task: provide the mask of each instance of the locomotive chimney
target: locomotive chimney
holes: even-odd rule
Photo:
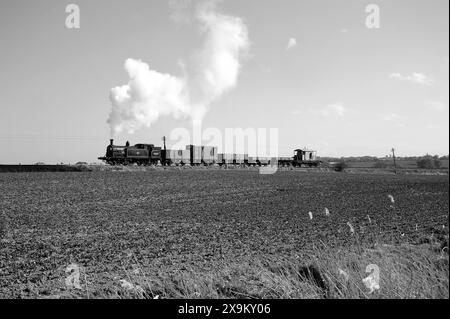
[[[112,139],[110,139],[110,146],[114,146],[113,145],[114,140]]]

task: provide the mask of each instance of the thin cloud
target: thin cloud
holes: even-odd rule
[[[422,73],[416,73],[416,72],[409,75],[403,75],[399,73],[393,73],[389,75],[389,78],[398,80],[402,81],[406,81],[422,85],[429,86],[433,84],[434,83],[433,79],[426,75]]]
[[[170,16],[171,19],[175,22],[179,24],[188,24],[192,23],[193,10],[192,1],[193,0],[169,0]]]
[[[448,104],[440,101],[427,101],[426,104],[426,106],[430,109],[440,112],[441,112],[445,111],[449,109]]]
[[[290,38],[286,47],[286,50],[290,50],[296,47],[297,45],[297,40],[294,38]]]
[[[404,117],[399,115],[395,113],[391,113],[387,114],[383,114],[379,115],[380,119],[384,121],[392,123],[397,126],[402,128],[406,126],[406,125],[404,122]]]
[[[327,106],[321,110],[320,111],[320,115],[327,117],[334,116],[336,116],[343,117],[347,111],[348,110],[344,107],[342,103],[335,103]]]

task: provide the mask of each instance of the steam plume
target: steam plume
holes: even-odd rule
[[[247,52],[249,45],[247,27],[240,18],[221,14],[217,12],[214,4],[203,4],[198,7],[194,19],[199,23],[204,42],[203,48],[193,56],[188,65],[183,65],[183,76],[175,76],[152,70],[149,65],[139,60],[127,59],[124,66],[129,76],[128,84],[111,89],[110,96],[112,108],[108,121],[112,135],[125,131],[131,133],[143,127],[149,127],[161,116],[173,115],[176,119],[182,116],[191,118],[194,124],[200,124],[210,105],[228,91],[236,86],[243,56]]]

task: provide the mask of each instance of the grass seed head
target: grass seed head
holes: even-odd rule
[[[338,269],[339,275],[343,276],[346,281],[350,280],[349,279],[349,276],[347,272],[346,272],[340,268]]]
[[[353,227],[351,223],[349,222],[346,224],[349,226],[351,234],[353,235],[354,233],[355,232]]]
[[[375,290],[379,290],[380,289],[379,280],[380,282],[380,277],[379,275],[380,271],[378,266],[373,264],[366,266],[366,273],[372,273],[367,277],[362,280],[362,281],[367,288],[369,289],[369,293],[372,294]]]
[[[393,196],[394,195],[388,195],[388,197],[393,205],[394,203],[395,205],[395,200]]]
[[[121,281],[120,279],[121,287],[127,290],[133,290],[135,288],[134,285],[126,280],[122,279]]]

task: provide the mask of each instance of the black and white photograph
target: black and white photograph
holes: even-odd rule
[[[173,315],[200,318],[233,315],[261,319],[280,310],[275,301],[397,299],[449,299],[449,0],[0,0],[0,299],[68,300],[145,300],[153,305],[166,303]]]

